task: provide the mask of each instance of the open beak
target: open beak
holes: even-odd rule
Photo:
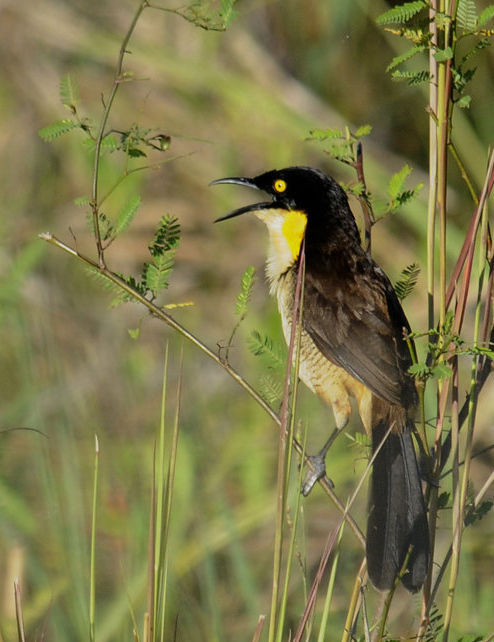
[[[248,212],[257,211],[264,209],[271,208],[273,205],[272,201],[267,201],[246,206],[236,209],[229,213],[215,220],[215,223],[235,217]],[[237,184],[259,189],[259,188],[255,183],[253,179],[242,177],[232,177],[228,178],[224,178],[215,180],[210,183],[210,185],[225,184]]]

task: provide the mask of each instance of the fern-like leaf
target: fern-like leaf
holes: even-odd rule
[[[443,617],[436,604],[432,604],[432,606],[429,617],[424,642],[437,642],[444,627],[443,621]]]
[[[206,30],[223,31],[227,28],[237,13],[233,8],[237,0],[221,0],[221,8],[218,12],[208,0],[194,0],[191,4],[183,9],[173,11],[196,26]]]
[[[281,348],[268,336],[264,336],[256,330],[253,330],[248,340],[248,345],[251,352],[256,356],[261,356],[265,358],[269,367],[273,369],[279,369],[284,367],[284,360]]]
[[[484,26],[489,21],[494,18],[494,5],[489,5],[482,11],[478,19],[477,25],[479,28]]]
[[[76,122],[70,119],[64,119],[42,128],[38,131],[39,136],[46,142],[50,142],[64,134],[70,131],[79,126]]]
[[[103,273],[98,270],[94,268],[87,268],[86,270],[90,277],[96,282],[104,289],[109,292],[115,295],[121,293],[121,288],[107,277]]]
[[[177,218],[170,215],[165,215],[161,219],[153,240],[149,247],[149,251],[153,257],[174,248],[175,250],[178,245],[180,237],[180,225]]]
[[[392,79],[398,81],[404,80],[410,85],[415,85],[430,80],[431,76],[429,72],[425,70],[420,71],[416,72],[410,71],[405,71],[395,70],[392,74]]]
[[[87,270],[88,274],[108,292],[114,295],[114,297],[110,303],[110,307],[112,308],[117,306],[124,302],[134,300],[131,294],[122,289],[119,285],[115,283],[98,270],[93,268],[88,268]],[[145,295],[145,291],[139,283],[132,277],[125,277],[119,274],[120,277],[130,286],[142,295]]]
[[[401,5],[396,6],[382,14],[377,18],[376,22],[381,25],[394,24],[404,24],[426,7],[427,3],[422,0],[413,0],[415,1],[405,3]]]
[[[423,183],[419,183],[414,189],[410,190],[405,190],[399,194],[396,200],[396,205],[401,207],[408,202],[412,200],[423,187]]]
[[[155,297],[164,289],[168,288],[169,276],[173,268],[175,254],[175,250],[168,250],[168,251],[153,257],[153,263],[145,264],[143,272],[143,283],[147,289],[151,291]]]
[[[355,139],[360,139],[371,134],[372,130],[372,126],[368,124],[358,127],[354,135]]]
[[[468,109],[470,106],[472,97],[469,95],[464,95],[455,103],[457,107],[461,108],[462,109]]]
[[[64,76],[60,82],[59,92],[61,103],[72,111],[74,111],[79,101],[79,89],[76,81],[68,74]]]
[[[123,303],[128,302],[137,302],[137,299],[132,296],[132,294],[126,291],[119,287],[119,292],[115,298],[110,302],[110,308],[114,308]],[[129,286],[139,294],[142,296],[146,296],[146,290],[141,283],[136,280],[133,276],[127,276],[119,275],[125,282]]]
[[[142,278],[142,284],[144,289],[150,292],[155,299],[162,291],[168,287],[169,277],[173,267],[176,249],[178,245],[180,234],[180,226],[177,219],[173,216],[165,215],[160,221],[152,243],[149,246],[149,251],[153,259],[152,263],[145,263],[143,267]]]
[[[89,197],[85,196],[81,196],[74,199],[74,204],[78,207],[86,207],[89,205],[90,201]]]
[[[457,22],[463,31],[474,31],[477,25],[477,14],[474,0],[459,0],[458,3],[456,16]]]
[[[402,191],[404,182],[410,174],[412,170],[408,164],[405,164],[401,170],[393,175],[388,185],[388,193],[392,200],[397,199],[401,191]]]
[[[413,263],[402,270],[400,279],[396,283],[394,287],[396,294],[401,301],[410,295],[415,287],[420,273],[420,268],[418,264]]]
[[[237,0],[221,0],[221,11],[219,12],[219,16],[223,20],[225,30],[229,26],[238,13],[234,10],[234,6]]]
[[[487,500],[478,505],[477,507],[473,506],[467,514],[465,518],[465,526],[468,526],[480,520],[489,513],[492,508],[494,504],[491,500]]]
[[[397,68],[398,66],[414,57],[416,55],[422,52],[426,49],[425,45],[419,45],[411,48],[406,51],[402,54],[393,58],[389,64],[386,70],[389,72]]]
[[[366,433],[362,432],[357,432],[352,435],[348,433],[345,433],[345,437],[351,441],[355,445],[361,448],[368,450],[371,446],[371,441],[369,437]]]
[[[314,129],[309,131],[310,137],[314,140],[320,141],[324,141],[328,139],[336,139],[343,138],[343,133],[341,130],[328,128],[329,129]]]
[[[251,266],[246,269],[241,280],[241,289],[237,297],[235,312],[235,314],[241,317],[244,317],[247,311],[247,307],[251,297],[253,287],[256,280],[255,271],[255,267]]]
[[[268,403],[273,406],[280,403],[283,396],[283,383],[280,381],[275,379],[269,375],[265,373],[260,379],[259,385],[261,394]]]
[[[483,49],[491,45],[489,38],[483,38],[477,42],[471,50],[470,50],[462,57],[461,64],[463,64],[472,57],[474,56]]]
[[[117,218],[115,229],[115,236],[118,236],[122,232],[128,228],[138,211],[141,201],[141,196],[136,195],[129,199],[120,212]]]
[[[456,69],[452,69],[452,76],[454,89],[460,94],[463,92],[467,84],[471,81],[475,74],[477,68],[473,68],[463,71],[460,67]]]
[[[119,149],[119,144],[115,137],[111,135],[107,135],[102,139],[100,148],[102,153],[111,153]],[[96,140],[92,138],[86,138],[83,142],[84,147],[91,152],[95,150],[96,146]]]

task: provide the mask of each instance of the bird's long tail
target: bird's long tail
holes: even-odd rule
[[[403,585],[410,591],[415,592],[421,588],[427,573],[429,562],[429,538],[427,517],[417,462],[411,434],[412,425],[409,421],[400,433],[394,432],[389,433],[374,461],[371,480],[370,499],[370,510],[368,522],[366,552],[369,577],[374,585],[381,590],[390,589],[408,557],[406,571],[402,578]],[[388,433],[388,422],[380,421],[372,430],[373,453]]]

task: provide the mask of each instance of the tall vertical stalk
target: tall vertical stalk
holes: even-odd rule
[[[106,102],[96,139],[94,158],[91,198],[91,207],[93,224],[98,256],[98,262],[100,267],[105,267],[104,253],[99,222],[99,188],[101,149],[103,140],[108,120],[116,94],[123,80],[122,74],[124,57],[127,52],[127,46],[142,13],[149,5],[148,0],[143,0],[139,5],[134,15],[128,30],[122,42],[119,52],[112,88],[109,96]]]
[[[447,292],[447,254],[446,250],[447,236],[447,198],[448,152],[451,125],[452,107],[451,95],[452,87],[451,67],[455,46],[452,22],[455,12],[455,0],[432,0],[429,12],[431,45],[429,51],[429,110],[430,114],[429,133],[429,189],[427,235],[428,325],[430,331],[436,327],[435,309],[436,223],[439,229],[438,259],[439,267],[439,277],[438,324],[440,329],[444,327],[448,305]],[[434,441],[434,459],[431,472],[432,478],[437,481],[440,471],[444,421],[450,385],[447,379],[438,382],[437,417]],[[438,484],[431,484],[428,489],[429,509],[429,528],[432,559],[434,555],[438,504]],[[418,635],[419,640],[425,632],[427,615],[430,605],[430,595],[432,579],[432,566],[425,583],[421,625]],[[440,58],[439,63],[435,54],[451,48],[451,55],[445,59]],[[438,15],[442,16],[443,28],[439,34],[438,28]],[[440,332],[437,340],[441,348],[444,340]]]
[[[437,156],[434,160],[437,164],[437,205],[439,217],[439,324],[442,329],[444,325],[446,314],[446,263],[447,255],[446,251],[447,225],[447,188],[448,166],[448,148],[451,124],[452,106],[451,97],[452,79],[451,70],[452,54],[448,59],[440,61],[437,68],[437,110],[436,114],[437,122]],[[443,50],[450,49],[454,52],[453,32],[451,22],[454,17],[454,0],[439,0],[439,11],[444,17],[443,43],[439,43]],[[439,342],[443,341],[439,336]]]
[[[431,0],[431,6],[429,12],[430,24],[431,46],[429,50],[429,70],[430,76],[429,91],[429,184],[427,227],[427,283],[428,329],[433,330],[435,323],[434,307],[435,271],[435,237],[436,215],[437,173],[437,139],[436,135],[437,121],[437,62],[434,56],[434,47],[437,47],[437,25],[436,21],[437,7],[437,0]]]
[[[461,482],[459,482],[459,466],[458,447],[453,462],[453,489],[454,493],[453,514],[453,533],[451,565],[444,621],[443,642],[448,640],[452,616],[455,591],[459,568],[460,555],[468,486],[471,465],[473,437],[477,404],[477,390],[478,356],[474,355],[472,359],[469,398],[467,429],[465,449],[463,455],[464,461]],[[481,328],[483,292],[485,279],[486,265],[487,229],[488,225],[487,216],[487,208],[483,206],[481,238],[479,242],[477,262],[478,286],[475,314],[473,344],[475,348],[479,346]],[[452,428],[455,429],[454,422]]]
[[[289,349],[288,353],[284,392],[281,411],[280,438],[278,457],[277,504],[272,588],[270,618],[268,634],[268,642],[275,642],[277,627],[283,625],[278,620],[278,603],[281,586],[281,572],[284,523],[285,517],[287,484],[286,480],[288,475],[287,464],[289,459],[286,448],[290,447],[289,436],[290,406],[290,395],[292,376],[298,377],[298,373],[293,374],[293,367],[296,347],[298,343],[297,336],[300,331],[300,310],[303,304],[302,300],[305,258],[304,244],[302,244],[297,275],[293,308]]]
[[[95,565],[96,543],[96,516],[97,504],[98,482],[99,458],[99,441],[97,435],[95,435],[95,453],[94,462],[93,485],[92,514],[91,533],[90,556],[90,585],[89,608],[89,636],[90,642],[94,642],[95,638]]]

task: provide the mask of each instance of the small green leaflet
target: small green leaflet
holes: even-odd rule
[[[402,270],[401,277],[395,284],[394,288],[397,295],[400,300],[403,300],[411,294],[417,282],[420,271],[420,267],[415,262]]]
[[[169,215],[165,215],[161,219],[153,240],[149,246],[149,250],[152,255],[160,254],[171,249],[175,249],[178,245],[180,234],[180,225],[177,218]]]
[[[256,280],[255,269],[253,266],[249,266],[243,275],[241,281],[241,289],[237,297],[235,312],[236,315],[243,317],[247,311],[247,307],[251,297],[253,287]]]
[[[146,288],[151,291],[155,298],[160,292],[168,287],[169,274],[171,273],[174,261],[174,251],[170,250],[165,253],[153,257],[153,263],[145,264],[143,275],[143,282]]]
[[[425,70],[419,71],[418,72],[394,70],[392,74],[392,79],[396,81],[400,81],[404,80],[411,86],[419,84],[426,81],[430,80],[431,76],[429,72]]]
[[[75,128],[79,127],[78,123],[70,119],[64,119],[42,128],[38,132],[39,136],[46,142],[50,142]]]
[[[403,189],[403,185],[407,177],[411,174],[412,170],[408,164],[405,164],[401,170],[393,175],[388,185],[387,191],[392,200],[396,200]]]
[[[387,67],[386,71],[391,71],[403,63],[409,60],[416,55],[426,50],[425,45],[418,45],[409,49],[402,54],[393,58],[391,62]]]
[[[275,379],[268,374],[266,374],[261,376],[259,384],[261,393],[268,403],[273,406],[281,401],[283,394],[283,383],[280,381]]]
[[[494,5],[490,5],[484,9],[480,15],[478,19],[478,23],[477,25],[478,27],[482,27],[488,22],[492,19],[494,18]]]
[[[462,30],[467,31],[474,31],[477,25],[477,17],[476,8],[474,0],[459,0],[457,5],[456,18],[457,21]]]
[[[178,220],[172,216],[163,216],[160,222],[152,243],[149,246],[149,251],[153,259],[152,263],[145,263],[143,267],[143,272],[142,281],[145,288],[152,293],[154,299],[159,295],[159,293],[168,287],[169,277],[173,267],[175,254],[178,244],[180,236],[180,226]]]
[[[435,58],[437,62],[444,62],[453,58],[453,51],[451,47],[448,47],[444,49],[438,49],[434,54],[434,58]]]
[[[60,82],[59,92],[61,103],[72,111],[74,111],[74,109],[77,105],[79,101],[79,89],[76,81],[68,74],[64,76]]]
[[[417,0],[415,1],[409,2],[396,6],[382,14],[377,18],[376,22],[381,25],[396,24],[403,24],[407,22],[424,8],[428,5],[424,0]]]
[[[263,356],[268,361],[268,366],[274,369],[283,368],[285,362],[282,351],[279,345],[274,342],[269,336],[263,335],[255,329],[251,334],[248,340],[249,350],[256,356]]]
[[[117,220],[115,227],[115,236],[119,235],[122,232],[128,228],[137,213],[141,202],[141,198],[139,195],[135,195],[128,200],[118,215]]]

